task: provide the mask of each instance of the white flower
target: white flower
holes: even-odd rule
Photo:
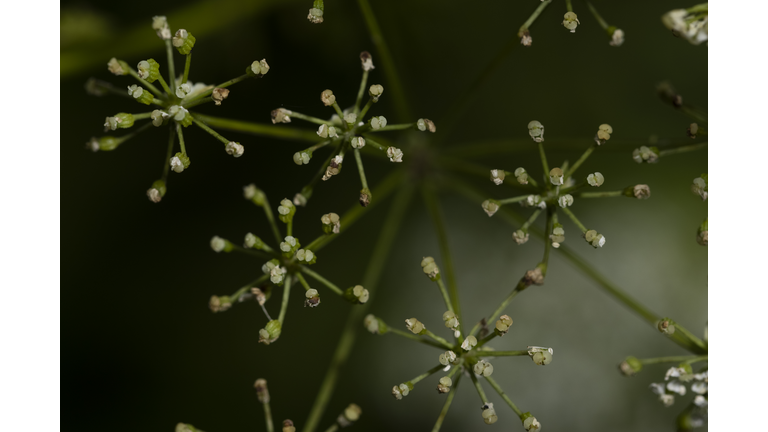
[[[417,319],[415,318],[405,319],[406,324],[406,328],[410,331],[415,334],[419,334],[420,333],[426,329],[424,325]]]
[[[236,142],[228,142],[230,143],[226,144],[225,149],[226,153],[233,156],[237,158],[243,155],[244,153],[244,146]]]
[[[387,150],[387,155],[390,159],[391,162],[395,162],[398,163],[402,162],[403,154],[402,150],[399,149],[394,147],[389,147]]]
[[[408,395],[410,390],[408,386],[405,384],[401,384],[397,386],[393,386],[392,390],[392,394],[397,400],[401,400],[403,397]]]
[[[444,353],[440,354],[439,358],[439,362],[444,366],[448,366],[457,360],[457,355],[452,351],[447,351]]]
[[[523,425],[526,431],[539,431],[541,428],[541,424],[536,418],[531,416],[531,417],[526,418],[523,423]]]
[[[482,359],[474,365],[473,370],[476,375],[480,375],[486,377],[490,376],[493,372],[493,366],[487,360]]]
[[[486,424],[494,424],[498,419],[494,408],[492,403],[488,403],[483,405],[482,418]]]
[[[707,399],[703,396],[701,395],[697,395],[694,399],[694,404],[699,407],[702,407],[707,405],[708,403]]]
[[[364,319],[364,325],[368,331],[374,334],[378,334],[379,332],[379,322],[377,318],[372,314],[368,314]]]
[[[375,68],[372,61],[372,57],[370,53],[366,51],[365,51],[360,54],[360,58],[362,66],[363,71],[369,71]]]
[[[218,253],[224,250],[226,246],[226,241],[218,236],[214,236],[210,241],[210,245],[213,250]]]
[[[158,37],[164,40],[171,39],[171,35],[170,28],[168,24],[165,16],[154,16],[153,19],[152,29],[156,30]]]
[[[323,22],[323,12],[321,9],[317,8],[311,8],[307,17],[307,18],[311,23],[318,24]]]
[[[363,148],[365,145],[365,141],[364,137],[360,136],[356,136],[351,138],[351,144],[352,148],[357,149]]]
[[[493,169],[490,172],[490,178],[493,182],[493,183],[497,185],[501,185],[503,182],[505,178],[505,170]]]
[[[539,122],[534,120],[528,123],[529,134],[535,142],[544,142],[543,134],[544,136],[544,129],[543,125]]]
[[[372,117],[370,123],[371,121],[371,128],[375,130],[386,127],[387,123],[387,119],[383,116],[380,116],[376,117]]]
[[[152,188],[147,191],[147,195],[150,201],[156,203],[160,202],[162,197],[161,196],[159,190],[155,188]]]
[[[460,347],[466,351],[469,351],[477,345],[477,340],[474,336],[470,335],[464,340]]]
[[[356,123],[357,119],[357,115],[354,113],[348,113],[344,115],[344,120],[347,124],[352,125]]]
[[[134,84],[128,87],[128,94],[133,97],[137,99],[143,94],[144,90],[143,88]]]
[[[687,390],[685,386],[685,385],[678,381],[674,380],[667,383],[666,388],[671,392],[679,394],[680,396],[684,396],[685,395]]]
[[[181,99],[182,99],[188,95],[191,91],[191,87],[190,83],[183,83],[178,86],[175,92],[176,96]]]
[[[296,193],[293,199],[293,204],[297,206],[306,206],[307,202],[307,198],[302,194],[300,193]]]
[[[708,40],[708,16],[700,15],[697,20],[693,14],[689,14],[685,9],[675,9],[662,16],[662,21],[667,28],[671,30],[675,35],[683,38],[693,45],[698,45],[703,42]]]
[[[708,384],[705,382],[696,382],[692,384],[691,389],[693,392],[701,395],[707,393],[708,389]]]
[[[597,187],[601,186],[604,182],[604,176],[599,172],[594,172],[596,173],[589,174],[587,177],[587,182],[590,186]]]
[[[573,199],[572,195],[568,194],[567,194],[560,196],[558,199],[558,203],[562,209],[570,206],[572,205],[574,200]]]
[[[488,216],[491,217],[497,212],[500,207],[498,203],[494,200],[485,200],[481,205],[481,206]]]
[[[622,45],[624,42],[624,34],[623,30],[619,29],[617,29],[613,32],[611,41],[609,43],[610,46],[618,47]]]
[[[564,20],[562,24],[572,33],[575,33],[576,28],[580,23],[578,19],[576,14],[572,12],[567,12],[564,16]]]
[[[154,110],[151,114],[152,124],[157,127],[163,126],[162,125],[165,118],[169,117],[170,116],[166,113],[160,110]]]
[[[272,283],[277,284],[281,283],[283,279],[283,275],[288,271],[280,266],[276,266],[270,270],[270,279]]]
[[[170,166],[173,171],[177,173],[179,173],[183,172],[184,168],[183,164],[180,159],[179,157],[175,156],[171,158],[170,162]]]

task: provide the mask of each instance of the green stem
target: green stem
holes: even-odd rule
[[[275,221],[273,213],[267,197],[265,195],[264,199],[264,203],[262,206],[269,223],[277,244],[279,245],[283,240],[279,229]]]
[[[239,289],[229,297],[233,302],[237,302],[240,296],[249,291],[251,288],[264,282],[268,279],[269,275],[265,274],[256,279],[244,286]]]
[[[292,236],[293,226],[293,217],[289,218],[286,224],[287,225],[286,230],[286,235],[288,236]]]
[[[583,181],[573,186],[561,189],[560,188],[559,195],[561,196],[563,195],[579,189],[587,185],[587,181]]]
[[[341,296],[344,296],[344,291],[337,286],[320,275],[312,270],[305,266],[301,266],[300,269],[301,272],[311,277],[325,286],[331,290],[335,293]]]
[[[186,149],[185,148],[185,144],[183,134],[182,127],[180,123],[176,123],[176,132],[179,138],[179,140],[181,151],[182,154],[187,155]]]
[[[436,335],[432,332],[429,330],[425,329],[425,333],[424,334],[440,344],[444,347],[450,350],[455,346],[451,344],[445,339],[441,337]]]
[[[303,432],[312,432],[316,429],[321,418],[334,391],[340,370],[346,362],[352,350],[361,321],[368,308],[369,302],[359,307],[352,308],[350,312],[330,364],[326,370],[326,374],[306,422]],[[381,230],[363,279],[363,285],[373,294],[380,280],[383,269],[401,223],[404,218],[413,193],[411,184],[405,184],[400,190],[391,206],[384,224]]]
[[[335,100],[332,105],[333,110],[334,109],[340,120],[344,129],[349,131],[350,127],[344,119],[344,115],[337,102]]]
[[[160,98],[164,99],[164,93],[159,90],[154,85],[139,77],[138,73],[134,69],[129,67],[128,71],[130,75],[140,82],[143,87],[149,90],[156,96]]]
[[[292,275],[288,274],[285,278],[283,289],[283,295],[281,307],[278,319],[282,328],[287,310],[289,300],[290,296],[290,291],[292,280]]]
[[[546,276],[548,265],[549,255],[552,247],[552,243],[547,237],[544,241],[545,245],[544,253],[542,261],[539,265],[544,276]],[[551,234],[553,230],[556,217],[556,210],[550,206],[547,210],[546,231],[544,232]]]
[[[392,333],[408,339],[428,345],[441,349],[445,348],[443,345],[435,341],[423,338],[417,335],[388,326],[387,333]]]
[[[529,228],[535,221],[538,217],[541,214],[542,210],[541,208],[537,208],[525,223],[521,226],[521,230],[527,233]]]
[[[323,234],[318,237],[303,248],[306,250],[310,250],[314,252],[315,251],[315,247],[320,244],[326,239],[324,238],[331,236],[331,234]]]
[[[475,387],[484,405],[488,403],[488,399],[477,378],[474,373],[470,370],[469,375],[472,380]]]
[[[491,331],[487,336],[478,341],[477,346],[476,344],[475,349],[482,347],[484,345],[497,336],[496,332],[495,331]]]
[[[191,51],[186,57],[184,73],[183,74],[182,84],[184,84],[188,81],[188,77],[190,69],[191,61]]]
[[[443,369],[445,367],[441,364],[438,364],[438,365],[432,368],[426,372],[408,381],[409,382],[413,385],[417,384],[417,383],[426,378],[439,371]]]
[[[594,192],[583,192],[575,195],[576,198],[602,198],[615,197],[619,197],[624,195],[624,190],[616,191]]]
[[[451,300],[449,296],[444,283],[441,278],[436,281],[443,298],[447,308],[449,309],[447,310],[455,313],[455,312],[452,305]]]
[[[394,98],[395,111],[400,118],[411,118],[405,95],[393,58],[379,26],[373,11],[368,0],[358,0],[358,4],[367,26],[372,40],[382,58],[384,73],[388,80],[388,84],[391,85]]]
[[[424,200],[433,222],[438,240],[440,251],[444,265],[451,303],[453,307],[453,311],[456,315],[460,323],[464,322],[461,315],[461,309],[459,299],[459,295],[451,253],[448,241],[447,232],[441,209],[435,193],[431,186],[425,186],[422,190]],[[459,342],[463,342],[463,336],[459,335]]]
[[[566,173],[563,179],[567,179],[572,176],[575,172],[587,159],[597,147],[597,143],[593,143],[582,155],[574,164],[568,171],[564,170]]]
[[[501,388],[499,385],[492,377],[488,376],[486,380],[494,389],[499,395],[512,409],[518,416],[518,417],[522,418],[523,413],[511,400]]]
[[[174,145],[176,134],[174,128],[170,127],[169,139],[166,158],[165,164],[163,168],[163,172],[162,177],[163,182],[166,182],[170,167],[170,160],[172,157]]]
[[[525,195],[521,196],[500,200],[498,200],[499,205],[502,205],[515,203],[523,201],[527,199],[529,195]]]
[[[368,70],[363,70],[363,74],[361,80],[354,108],[354,113],[359,115],[360,109],[360,104],[365,93],[365,89],[366,89],[369,72]]]
[[[211,88],[196,95],[189,99],[185,99],[183,105],[186,106],[185,104],[204,98],[210,96],[215,88],[225,88],[244,80],[250,77],[246,74],[238,77],[230,80],[218,85],[214,86]]]
[[[305,291],[307,291],[311,288],[308,283],[304,277],[301,273],[295,273],[302,286],[304,287]]]
[[[517,351],[479,351],[473,354],[476,357],[492,357],[513,356],[529,356],[529,355],[527,350],[519,350]]]
[[[703,361],[708,361],[708,355],[704,355],[706,356],[700,356],[686,360],[683,362],[690,365],[691,364],[692,364]]]
[[[364,169],[363,163],[361,158],[359,149],[354,149],[354,153],[357,166],[362,185],[363,189],[368,189],[368,185]]]
[[[175,66],[173,55],[172,39],[168,39],[164,40],[166,47],[166,51],[168,64],[169,76],[169,80],[171,87],[175,89],[176,88],[175,79],[176,81]],[[171,94],[172,99],[175,95]]]
[[[200,105],[207,103],[213,102],[212,98],[209,97],[204,99],[199,99],[193,102],[188,103],[184,103],[182,106],[187,109]]]
[[[595,7],[589,1],[585,1],[586,4],[588,8],[600,25],[604,30],[607,30],[609,26],[607,22],[601,17]]]
[[[289,110],[288,110],[287,116],[292,117],[307,121],[314,124],[323,125],[333,125],[327,120],[325,120]],[[343,120],[343,118],[339,120]]]
[[[707,359],[707,356],[670,356],[666,357],[661,357],[645,359],[638,359],[641,364],[646,365],[658,364],[667,363],[678,363],[691,361],[694,362],[702,361]]]
[[[267,402],[263,403],[264,409],[266,425],[267,432],[274,432],[274,428],[273,423],[269,402]]]
[[[327,139],[329,140],[322,141],[302,151],[306,152],[310,153],[310,154],[319,149],[324,147],[329,144],[333,142],[333,139]],[[327,164],[326,162],[323,166],[323,168],[328,165]]]
[[[366,141],[366,145],[369,145],[379,150],[386,152],[386,151],[388,147],[375,141],[371,139],[367,136],[364,136],[364,137]]]
[[[150,118],[150,117],[152,113],[151,112],[148,112],[144,113],[132,114],[132,115],[134,118],[134,120],[140,120]]]
[[[196,125],[202,129],[207,132],[221,142],[226,145],[230,142],[229,140],[218,133],[197,118],[199,116],[196,114],[192,114],[193,121]]]
[[[664,149],[659,151],[659,157],[668,156],[676,154],[684,153],[706,148],[708,143],[704,142],[690,145],[686,145],[669,148]]]
[[[565,0],[566,6],[567,11],[569,12],[573,12],[572,1],[570,0]]]
[[[325,432],[337,432],[338,430],[338,424],[335,423],[329,427]]]
[[[562,211],[571,218],[571,219],[583,233],[586,233],[588,230],[576,217],[566,206],[565,208],[561,208]]]
[[[259,250],[253,249],[247,249],[243,247],[233,244],[233,250],[240,253],[256,256],[263,259],[270,260],[278,255],[270,254]]]
[[[502,302],[499,306],[493,313],[489,315],[485,322],[488,323],[493,323],[501,314],[521,290],[518,289],[523,281],[522,278],[515,288],[510,293]],[[474,336],[480,329],[481,324],[478,322],[472,329],[469,334]]]
[[[680,325],[678,322],[672,321],[676,329],[676,331],[681,333],[698,347],[705,352],[708,350],[707,345],[703,341],[688,330]]]
[[[175,94],[169,87],[167,83],[165,81],[162,76],[158,76],[158,80],[165,91],[171,98],[173,98]]]
[[[431,432],[439,432],[443,422],[449,410],[454,397],[457,390],[461,375],[459,375],[453,383],[452,387],[447,396],[447,398],[441,411]]]
[[[416,123],[409,123],[405,124],[398,124],[388,125],[382,128],[376,129],[371,130],[371,132],[381,132],[399,130],[411,129],[415,127]]]
[[[548,190],[551,188],[551,183],[548,178],[550,171],[542,141],[537,143],[539,151],[542,164],[544,171],[544,180]]]
[[[551,3],[552,0],[543,0],[537,8],[520,28],[517,37],[521,37],[523,32],[529,29],[530,27],[547,6]]]

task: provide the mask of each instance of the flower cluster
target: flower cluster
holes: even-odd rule
[[[255,61],[246,67],[245,74],[218,85],[208,85],[189,81],[192,51],[197,39],[186,29],[178,29],[173,36],[165,16],[155,16],[152,25],[158,36],[165,44],[167,53],[168,81],[160,72],[160,63],[152,58],[141,60],[134,69],[125,61],[113,58],[108,63],[108,70],[118,76],[130,75],[139,83],[127,86],[127,92],[100,80],[92,79],[85,86],[90,94],[100,96],[112,93],[127,97],[142,105],[152,106],[155,110],[139,113],[122,112],[105,118],[105,132],[127,129],[134,130],[126,135],[117,137],[110,135],[91,138],[86,147],[93,151],[111,151],[152,126],[169,128],[168,148],[162,177],[154,182],[147,192],[148,200],[157,203],[166,195],[169,169],[179,174],[192,165],[185,144],[183,130],[193,124],[204,130],[221,142],[226,153],[237,158],[244,154],[245,147],[238,142],[227,139],[207,125],[204,117],[191,112],[191,108],[211,101],[218,106],[230,95],[229,85],[251,78],[263,78],[270,68],[265,59]],[[186,57],[183,74],[176,75],[173,54],[174,49]],[[135,127],[135,123],[142,120],[148,121],[144,125]],[[174,154],[175,144],[177,138],[180,150]],[[162,90],[155,86],[158,82]]]
[[[541,186],[524,167],[518,167],[513,172],[496,169],[490,170],[490,180],[497,185],[501,185],[506,181],[515,181],[520,185],[529,188],[531,193],[501,200],[491,199],[485,200],[481,205],[488,216],[493,216],[501,206],[514,203],[534,209],[529,219],[513,234],[513,238],[518,245],[526,243],[529,238],[528,230],[542,212],[546,210],[548,214],[547,233],[550,237],[552,247],[558,248],[565,240],[565,229],[558,219],[558,212],[562,212],[569,217],[580,230],[585,241],[595,248],[602,248],[606,242],[605,236],[594,229],[589,229],[579,221],[570,208],[580,198],[627,197],[637,199],[646,199],[650,197],[650,188],[644,184],[633,185],[617,191],[603,192],[577,192],[584,187],[599,188],[605,181],[605,177],[599,172],[590,173],[579,180],[574,175],[577,170],[597,148],[607,143],[613,132],[612,126],[605,124],[599,125],[593,143],[571,167],[566,160],[561,166],[550,169],[543,144],[545,128],[540,122],[533,120],[528,125],[529,135],[538,146],[544,171],[548,174],[543,177]]]
[[[434,374],[442,371],[445,374],[435,381],[438,394],[448,394],[445,406],[436,423],[435,430],[439,429],[449,408],[462,377],[469,376],[478,392],[482,405],[481,417],[484,423],[493,424],[499,419],[493,404],[485,393],[479,380],[485,380],[513,410],[520,419],[526,431],[538,431],[541,427],[540,422],[528,412],[524,413],[512,402],[493,378],[494,366],[490,360],[512,356],[527,356],[537,365],[548,365],[553,359],[553,348],[529,345],[526,350],[508,351],[495,350],[485,345],[496,337],[503,337],[511,328],[513,321],[509,315],[500,315],[518,291],[517,287],[512,295],[503,301],[490,317],[479,322],[470,331],[462,326],[457,295],[450,295],[442,279],[440,270],[433,257],[426,257],[421,261],[422,270],[428,278],[436,283],[445,303],[447,309],[442,317],[444,325],[451,333],[454,340],[451,342],[427,329],[424,323],[415,318],[405,319],[405,331],[399,330],[386,324],[382,319],[371,314],[366,316],[363,323],[366,329],[373,334],[394,334],[432,346],[439,350],[438,363],[426,372],[392,387],[391,393],[395,399],[401,400],[412,392],[418,383]],[[495,320],[495,326],[489,331],[485,324]]]
[[[672,32],[674,36],[682,38],[694,45],[698,45],[708,40],[708,3],[704,3],[687,9],[676,9],[668,12],[662,16],[662,23]]]
[[[624,31],[614,26],[608,24],[600,15],[597,10],[590,2],[586,2],[587,7],[606,33],[609,39],[609,45],[616,47],[621,46],[624,42]],[[520,43],[524,46],[531,46],[533,40],[530,31],[530,27],[552,1],[553,0],[542,0],[539,6],[519,29],[517,35],[520,39]],[[565,0],[566,12],[563,17],[562,25],[572,33],[575,33],[576,29],[580,24],[577,14],[574,12],[571,0]]]
[[[268,321],[265,327],[259,331],[259,342],[268,345],[274,342],[280,337],[292,286],[297,280],[304,289],[304,305],[313,308],[320,305],[320,292],[308,284],[305,275],[353,304],[363,304],[368,301],[369,293],[363,286],[359,285],[343,290],[309,267],[317,262],[317,251],[334,235],[340,232],[341,220],[335,212],[321,216],[322,234],[307,245],[302,245],[299,239],[293,235],[293,219],[297,208],[291,200],[283,199],[277,209],[277,218],[286,225],[286,236],[281,233],[265,193],[252,184],[244,187],[244,197],[264,210],[277,244],[274,248],[266,244],[263,240],[251,233],[246,233],[242,247],[215,235],[211,240],[210,245],[215,252],[238,252],[245,253],[268,260],[261,268],[263,274],[229,296],[212,296],[209,302],[210,309],[214,312],[223,312],[230,308],[235,302],[239,303],[254,300],[260,305]],[[281,308],[277,319],[273,319],[268,312],[265,305],[275,290],[280,287],[283,291]]]

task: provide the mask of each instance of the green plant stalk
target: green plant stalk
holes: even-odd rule
[[[305,425],[303,432],[313,432],[317,427],[334,391],[340,370],[346,362],[354,345],[360,323],[370,302],[351,310],[328,368]],[[413,187],[406,182],[395,197],[387,216],[386,221],[381,230],[368,265],[363,278],[363,286],[366,286],[371,296],[375,292],[388,256],[413,194]]]
[[[315,141],[317,137],[316,133],[312,132],[292,129],[275,127],[272,125],[261,124],[243,121],[222,118],[195,113],[193,117],[205,123],[210,126],[232,131],[243,132],[261,136],[265,136],[284,139],[307,141]]]
[[[510,293],[502,302],[496,310],[491,314],[490,314],[486,320],[486,323],[493,323],[496,319],[516,296],[518,294],[522,291],[519,288],[523,282],[523,279],[521,279],[516,286]],[[480,329],[481,324],[478,321],[472,329],[469,334],[475,336]]]
[[[704,351],[708,350],[707,344],[706,344],[699,338],[678,323],[674,321],[673,322],[677,332],[678,331],[681,333],[693,343]]]
[[[304,288],[306,292],[307,291],[311,288],[306,280],[301,273],[295,273],[301,284]]]
[[[186,57],[185,63],[185,67],[183,75],[182,84],[183,84],[187,83],[191,64],[191,51]]]
[[[561,209],[574,223],[582,232],[582,233],[586,233],[588,230],[576,217],[567,207],[563,207],[565,208],[561,208]]]
[[[358,0],[358,5],[362,13],[372,40],[382,58],[382,62],[385,74],[389,85],[391,85],[394,96],[394,100],[395,110],[399,118],[412,118],[406,99],[404,90],[392,56],[388,46],[379,26],[373,11],[368,0]]]
[[[692,364],[703,361],[708,361],[708,355],[703,355],[705,356],[700,356],[686,360],[683,362],[690,365],[691,364]]]
[[[374,103],[372,98],[369,98],[369,99],[366,104],[362,109],[357,118],[358,120],[362,120],[366,117],[365,116],[373,104]]]
[[[196,95],[189,99],[185,100],[181,105],[187,107],[186,103],[187,104],[210,96],[215,88],[225,88],[235,84],[250,77],[246,74],[245,74],[238,77],[225,82],[215,86]]]
[[[329,144],[332,143],[333,139],[329,139],[320,142],[302,151],[306,152],[310,153],[310,154],[319,149],[324,147]]]
[[[486,381],[490,384],[499,395],[512,409],[518,416],[518,417],[522,418],[523,413],[511,400],[502,389],[499,385],[493,378],[489,376],[490,377],[486,377]]]
[[[332,125],[330,121],[310,116],[300,113],[294,111],[288,110],[288,116],[291,117],[300,119],[314,124],[323,125]]]
[[[278,318],[282,328],[282,326],[284,323],[285,316],[286,314],[290,296],[290,290],[292,282],[292,275],[288,274],[285,279],[283,287],[283,295],[281,307]]]
[[[411,129],[415,128],[416,123],[408,123],[406,124],[398,124],[388,125],[382,128],[376,129],[371,130],[371,132],[380,132]]]
[[[576,194],[576,198],[602,198],[619,197],[623,196],[624,192],[622,189],[618,191],[592,192],[584,192]]]
[[[367,84],[369,72],[368,70],[363,70],[363,74],[361,80],[354,108],[354,113],[359,115],[360,110],[360,106]]]
[[[445,346],[437,342],[428,339],[422,338],[409,332],[404,331],[388,326],[387,333],[392,333],[411,340],[428,345],[435,347],[439,349],[445,349]]]
[[[367,136],[364,136],[364,137],[366,141],[366,145],[369,145],[379,150],[386,152],[386,151],[388,147],[375,141],[371,139]]]
[[[445,274],[449,290],[450,298],[453,307],[453,311],[456,315],[460,323],[464,322],[462,317],[458,290],[452,258],[447,236],[445,224],[436,194],[431,185],[428,191],[426,186],[422,188],[423,198],[434,225],[445,270]],[[461,334],[458,339],[461,343],[464,338]]]
[[[160,82],[161,86],[168,95],[170,98],[174,98],[174,94],[173,92],[165,81],[162,76],[158,76],[158,81]]]
[[[574,164],[569,170],[562,170],[566,173],[563,177],[566,179],[572,176],[575,172],[589,157],[597,148],[597,144],[593,143],[581,156]]]
[[[165,42],[166,50],[168,65],[169,77],[169,81],[168,81],[173,89],[176,89],[176,85],[175,80],[176,79],[174,57],[173,59],[173,54],[172,39],[165,39],[164,42]],[[175,97],[171,93],[171,98]]]
[[[426,372],[408,381],[409,382],[413,385],[417,384],[417,383],[435,373],[443,369],[445,367],[441,364],[438,364],[438,365],[432,368]]]
[[[587,181],[583,181],[570,187],[564,188],[559,191],[559,195],[561,196],[563,195],[579,189],[587,185]]]
[[[528,198],[529,195],[522,195],[524,196],[519,196],[511,198],[504,199],[502,200],[498,200],[498,204],[503,205],[510,204],[519,202],[524,201]]]
[[[544,180],[547,190],[551,189],[551,183],[549,180],[549,175],[550,171],[549,167],[544,148],[542,142],[537,142],[537,146],[539,150],[540,156],[541,161],[544,172]]]
[[[230,141],[226,138],[219,134],[201,121],[196,118],[196,114],[192,114],[193,122],[199,127],[205,131],[224,144],[227,145]]]
[[[452,387],[447,396],[447,398],[441,411],[431,432],[439,432],[440,429],[449,410],[458,387],[459,382],[461,378],[460,374],[453,383]],[[458,369],[459,367],[454,368]]]
[[[270,276],[265,274],[247,284],[239,289],[229,297],[234,303],[241,296],[253,287],[262,283]]]
[[[152,126],[152,123],[146,123],[127,134],[118,138],[120,143],[121,144],[129,140],[147,129]]]
[[[527,233],[529,228],[535,221],[538,217],[541,214],[542,210],[541,208],[537,208],[532,214],[526,222],[522,225],[520,229],[525,232]]]
[[[539,265],[544,276],[546,276],[548,265],[549,255],[552,247],[552,243],[549,237],[544,238],[544,246],[545,246],[543,258]],[[556,210],[551,206],[547,208],[546,233],[552,233],[554,227],[554,223],[556,219]]]
[[[572,1],[570,0],[565,0],[566,6],[567,11],[569,12],[573,12]]]
[[[522,32],[529,29],[530,27],[547,6],[551,3],[552,0],[543,0],[533,13],[531,15],[520,28],[517,37],[521,37]]]
[[[368,189],[368,185],[365,173],[364,168],[359,149],[354,149],[354,154],[361,182],[363,189]]]
[[[291,216],[286,223],[286,235],[288,236],[292,236],[293,226],[293,219]]]
[[[179,138],[179,142],[182,154],[187,155],[187,153],[185,147],[184,139],[183,134],[182,127],[180,123],[176,123],[176,132]]]
[[[478,341],[477,346],[476,344],[475,349],[477,349],[481,347],[497,336],[496,332],[492,330],[487,336]]]
[[[705,113],[700,112],[698,109],[693,107],[689,104],[684,104],[676,108],[678,109],[686,115],[699,122],[707,124],[708,120]]]
[[[667,357],[662,357],[643,359],[638,359],[642,365],[649,365],[667,363],[676,363],[692,361],[695,362],[705,360],[707,359],[707,356],[669,356]]]
[[[278,246],[283,240],[280,231],[275,221],[269,201],[265,195],[264,199],[264,203],[262,207],[265,213],[265,215],[269,223],[277,244]]]
[[[264,410],[266,426],[267,432],[274,432],[274,428],[273,423],[269,402],[266,402],[262,405],[264,406]]]
[[[331,151],[331,152],[323,163],[319,167],[317,171],[313,177],[310,181],[301,191],[307,190],[312,191],[317,183],[322,177],[325,172],[331,161],[338,153],[339,148],[341,147],[343,143],[339,142],[335,149]]]
[[[585,2],[588,8],[600,25],[604,30],[607,30],[609,26],[607,22],[601,17],[596,9],[591,3],[591,2],[585,0]]]
[[[667,156],[694,151],[699,149],[706,148],[708,143],[704,142],[690,145],[686,145],[660,150],[659,157]]]
[[[529,356],[528,351],[526,350],[519,350],[517,351],[479,351],[472,354],[476,357],[492,357],[513,356]]]
[[[444,283],[441,278],[436,281],[445,303],[448,310],[455,313],[451,300]]]
[[[200,105],[207,103],[213,102],[213,98],[209,97],[208,98],[200,99],[193,101],[195,102],[185,103],[184,102],[183,107],[188,109]]]
[[[481,400],[484,404],[488,404],[488,399],[483,389],[473,371],[470,371],[469,374],[470,378],[471,378]]]
[[[174,145],[176,134],[173,127],[169,127],[169,139],[167,151],[165,164],[163,168],[162,181],[167,184],[167,179],[170,167],[170,159],[172,158]]]
[[[340,120],[345,131],[346,130],[350,130],[350,127],[344,119],[344,115],[340,107],[336,101],[335,100],[331,106],[334,109]]]
[[[338,424],[335,423],[329,427],[325,432],[334,432],[338,431]]]
[[[440,344],[444,347],[450,350],[454,348],[454,345],[450,344],[448,341],[441,337],[436,335],[432,332],[429,330],[425,329],[424,334]]]
[[[337,286],[320,275],[312,270],[305,266],[301,266],[300,269],[301,272],[311,277],[325,286],[331,290],[335,293],[341,296],[344,296],[344,291]]]
[[[258,257],[263,259],[270,260],[274,258],[279,258],[279,255],[275,254],[271,254],[264,252],[260,250],[252,249],[248,248],[248,249],[232,243],[233,251],[241,253]]]

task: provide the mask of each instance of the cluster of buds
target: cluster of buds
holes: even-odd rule
[[[706,173],[698,177],[693,180],[691,187],[691,191],[695,194],[701,197],[702,201],[706,201],[708,197],[708,176]]]
[[[708,40],[708,12],[707,3],[692,7],[688,9],[676,9],[668,12],[662,16],[662,23],[672,32],[674,36],[683,38],[693,45],[698,45]]]
[[[318,24],[323,22],[324,8],[324,4],[323,0],[314,0],[313,6],[309,11],[307,18],[311,23]]]

